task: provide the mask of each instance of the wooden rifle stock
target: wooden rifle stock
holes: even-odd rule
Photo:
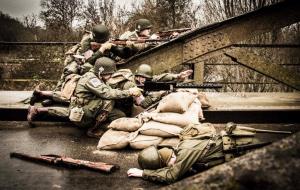
[[[114,165],[105,163],[103,162],[94,162],[83,160],[75,159],[63,156],[50,154],[49,155],[33,156],[21,153],[12,152],[11,154],[10,152],[10,157],[14,157],[17,158],[34,162],[39,162],[48,164],[53,165],[62,166],[70,168],[83,168],[101,172],[110,173],[120,168],[119,167],[119,166]]]

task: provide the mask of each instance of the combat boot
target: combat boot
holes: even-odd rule
[[[43,112],[48,112],[48,108],[38,108],[34,106],[29,106],[28,109],[27,120],[29,124],[29,125],[33,127],[33,123],[32,123],[34,119],[35,119],[37,115]]]
[[[41,103],[44,107],[48,107],[53,105],[54,104],[53,100],[49,99],[45,99],[47,100],[43,100]]]
[[[37,89],[35,89],[30,99],[30,105],[32,106],[41,99],[42,95],[41,96],[41,91]]]
[[[103,110],[98,115],[96,118],[96,124],[92,127],[87,130],[86,134],[88,137],[95,138],[99,138],[103,135],[105,131],[100,125],[101,123],[102,125],[105,120],[106,120],[108,116],[108,112]]]

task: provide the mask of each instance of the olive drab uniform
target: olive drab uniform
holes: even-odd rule
[[[82,55],[89,50],[90,50],[90,44],[87,45],[88,41],[92,40],[92,36],[90,32],[86,32],[83,37],[80,43],[73,46],[65,53],[66,57],[64,63],[65,68],[64,66],[63,72],[58,82],[54,91],[60,91],[62,87],[65,82],[67,76],[71,74],[77,74],[82,75],[94,66],[88,62],[82,63],[81,63],[77,60],[74,59],[73,55]]]
[[[138,35],[137,31],[126,31],[126,32],[122,34],[119,38],[121,40],[135,40],[139,39],[139,35]],[[128,47],[131,48],[134,53],[131,54],[133,54],[143,50],[146,48],[148,48],[148,44],[144,43],[134,43]]]
[[[107,84],[114,89],[127,90],[130,88],[135,87],[136,87],[135,81],[134,80],[134,76],[130,69],[120,69],[112,75],[110,79],[108,80]],[[118,109],[124,113],[127,117],[131,116],[132,110],[132,108],[134,101],[132,97],[127,97],[129,98],[126,98],[118,100],[115,101],[115,108]]]
[[[121,91],[117,89],[113,89],[107,85],[100,79],[94,73],[93,69],[83,75],[79,80],[75,89],[74,93],[74,97],[71,98],[71,103],[69,108],[49,108],[48,113],[54,115],[65,117],[69,117],[70,113],[73,109],[79,110],[82,109],[83,113],[81,120],[73,123],[81,127],[91,127],[95,125],[97,116],[103,111],[108,112],[112,111],[113,104],[113,99],[118,99],[130,97],[129,91]]]
[[[224,150],[229,147],[230,143],[231,148],[237,145],[241,145],[250,144],[255,141],[254,134],[250,134],[249,132],[239,129],[238,127],[231,131],[226,128],[225,134],[221,135],[217,135],[215,129],[212,125],[208,123],[202,124],[192,124],[184,128],[180,135],[180,142],[177,147],[174,151],[177,158],[175,164],[171,166],[155,170],[149,170],[145,169],[143,172],[143,178],[148,180],[162,182],[171,183],[183,177],[187,172],[196,170],[198,172],[232,159],[236,155],[225,153],[224,154]],[[227,137],[231,138],[232,142],[227,141],[224,137],[227,138]],[[241,152],[240,155],[244,153],[246,152]]]
[[[159,75],[154,75],[152,79],[153,82],[164,82],[177,81],[178,79],[178,75],[180,74],[168,73],[164,73]]]

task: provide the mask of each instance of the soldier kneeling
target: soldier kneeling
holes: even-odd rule
[[[141,89],[137,88],[137,87],[124,90],[113,89],[106,84],[106,82],[116,70],[116,65],[115,61],[106,57],[102,57],[97,60],[93,69],[81,76],[77,83],[76,87],[71,98],[71,102],[69,107],[51,107],[45,108],[41,107],[29,106],[28,111],[27,119],[30,124],[39,113],[45,112],[51,115],[67,118],[69,118],[74,124],[78,126],[87,128],[92,127],[96,127],[102,122],[109,118],[109,114],[115,119],[120,117],[124,117],[124,115],[119,115],[118,113],[114,113],[113,104],[113,100],[118,99],[141,95]]]

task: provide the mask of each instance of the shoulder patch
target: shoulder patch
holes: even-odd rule
[[[97,78],[92,78],[94,79],[89,80],[89,82],[92,86],[96,88],[97,87],[98,87],[103,83]]]

